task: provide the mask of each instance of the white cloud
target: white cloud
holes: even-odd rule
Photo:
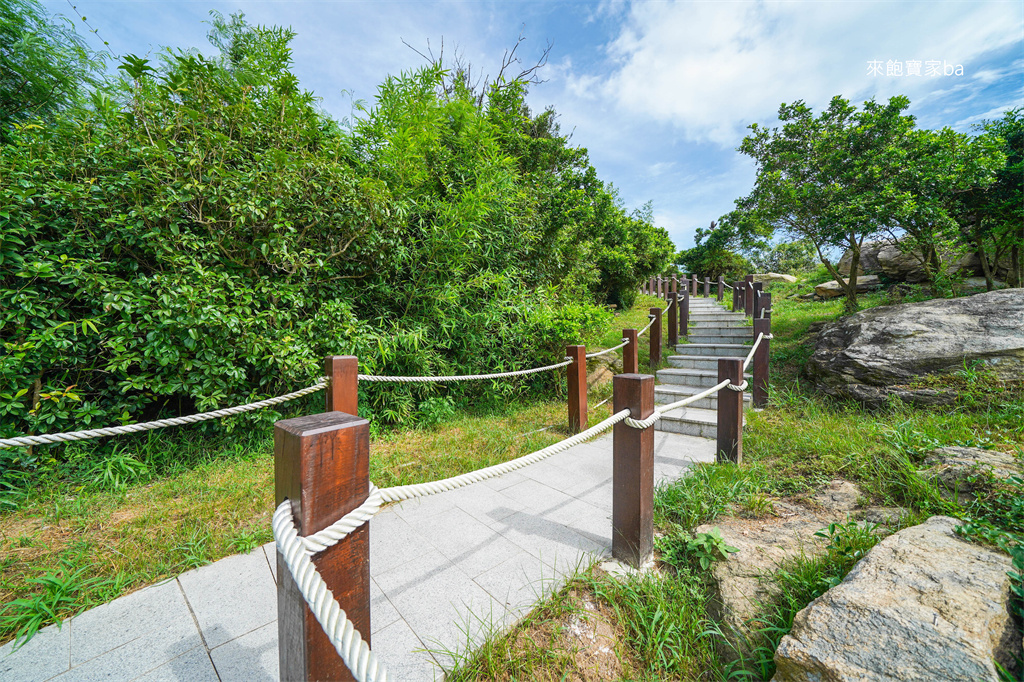
[[[867,60],[944,60],[967,67],[973,57],[1021,39],[1021,14],[1018,3],[693,3],[635,3],[619,35],[605,47],[614,71],[609,79],[583,73],[570,77],[568,89],[579,97],[610,99],[628,115],[674,126],[687,139],[735,147],[749,122],[773,120],[779,104],[801,98],[817,108],[837,94],[856,99],[904,93],[914,97],[944,83],[945,77],[868,77]]]

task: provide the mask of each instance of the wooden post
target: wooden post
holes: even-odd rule
[[[753,406],[759,408],[765,407],[767,403],[769,372],[769,348],[770,342],[767,338],[770,334],[771,322],[769,318],[759,318],[754,318],[753,329],[755,341],[760,333],[765,335],[754,353],[752,364],[753,368],[753,378],[752,401]]]
[[[622,338],[626,339],[630,342],[623,348],[623,373],[638,373],[638,337],[636,329],[624,329]]]
[[[678,295],[674,292],[670,292],[668,295],[669,308],[668,306],[668,341],[673,350],[678,342],[678,304],[679,306]]]
[[[666,287],[666,283],[663,277],[659,276],[658,279],[658,285],[659,289],[658,293],[658,297],[663,299],[665,296]]]
[[[573,363],[567,366],[568,392],[568,418],[570,433],[578,433],[587,428],[588,419],[587,384],[587,370],[586,347],[582,345],[571,345],[566,347],[566,356],[572,358]]]
[[[308,535],[325,528],[363,503],[369,494],[369,422],[352,415],[333,411],[279,421],[275,425],[275,499],[278,504],[288,498],[300,536]],[[282,556],[277,554],[278,594],[278,640],[280,680],[355,680],[304,601]],[[339,543],[316,555],[314,562],[324,581],[365,641],[370,644],[370,603],[369,526],[364,524]]]
[[[688,328],[690,301],[688,288],[684,288],[684,289],[681,301],[681,308],[679,320],[679,336],[684,337],[688,337]]]
[[[762,308],[763,288],[763,282],[756,282],[752,284],[754,293],[753,296],[754,304],[752,314],[754,318],[760,317],[760,312]]]
[[[717,434],[717,459],[719,463],[730,461],[738,464],[742,463],[742,446],[743,392],[735,391],[726,386],[718,391]],[[741,385],[743,380],[743,358],[718,358],[718,381],[730,380],[733,385]]]
[[[698,293],[698,278],[695,273],[691,279],[692,283],[692,295],[697,297]]]
[[[753,306],[754,302],[753,293],[753,275],[747,275],[745,278],[745,290],[744,311],[749,318],[753,315]]]
[[[671,280],[671,293],[678,293],[678,282],[677,275],[673,274]]]
[[[327,356],[325,360],[325,375],[330,378],[330,382],[325,392],[327,412],[337,411],[352,415],[358,415],[358,359],[354,356]]]
[[[707,298],[710,296],[710,280],[709,276],[704,278],[704,283],[703,287],[704,291],[704,297]]]
[[[649,332],[649,340],[650,344],[649,357],[649,368],[654,369],[660,363],[661,357],[662,335],[662,309],[659,307],[654,307],[650,309],[650,314],[654,316],[654,320]]]
[[[761,307],[758,316],[770,320],[772,316],[771,307],[772,309],[772,295],[769,293],[763,293],[761,299]]]
[[[653,557],[653,483],[654,427],[637,429],[620,422],[613,427],[613,476],[612,553],[614,558],[638,568],[648,563]],[[644,419],[653,415],[655,376],[626,373],[613,377],[613,404],[615,413],[628,408],[633,419]]]
[[[717,300],[720,304],[723,300],[724,294],[724,276],[719,275],[717,282]]]

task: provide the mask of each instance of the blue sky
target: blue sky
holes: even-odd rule
[[[971,124],[1024,104],[1024,2],[863,2],[749,2],[744,0],[693,2],[537,2],[271,1],[252,2],[71,0],[77,12],[65,1],[47,0],[43,5],[53,13],[85,17],[114,53],[155,54],[162,45],[212,52],[206,39],[208,11],[243,12],[252,23],[287,25],[294,29],[294,70],[304,86],[323,98],[323,107],[337,118],[351,116],[351,97],[372,103],[377,86],[386,76],[424,63],[402,40],[424,51],[444,44],[446,56],[457,48],[478,72],[495,74],[503,52],[524,35],[518,54],[531,65],[551,42],[550,61],[541,73],[546,82],[533,88],[529,102],[538,111],[551,104],[560,113],[563,132],[572,132],[573,143],[587,148],[600,177],[615,184],[629,209],[652,200],[656,222],[668,230],[678,248],[692,247],[694,230],[730,211],[736,198],[749,192],[755,176],[753,162],[735,151],[749,123],[773,124],[780,104],[802,99],[817,110],[838,94],[858,102],[906,94],[921,127],[969,130]]]

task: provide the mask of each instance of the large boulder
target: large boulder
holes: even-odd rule
[[[938,299],[920,303],[872,308],[827,324],[818,334],[815,350],[807,365],[808,373],[819,389],[830,395],[855,399],[870,405],[882,405],[891,394],[913,403],[934,404],[954,401],[955,393],[907,386],[922,375],[951,373],[975,361],[982,361],[999,379],[1013,381],[1024,380],[1024,289],[1005,289],[957,299]]]
[[[793,283],[797,281],[796,277],[792,275],[769,272],[770,273],[753,274],[753,281],[766,283],[777,282],[784,282]]]
[[[1021,474],[1021,465],[1019,460],[1011,454],[1003,452],[972,447],[943,447],[930,452],[924,461],[928,468],[918,472],[921,477],[935,484],[943,496],[951,498],[960,497],[989,489],[992,479],[1004,479]]]
[[[862,247],[858,273],[884,275],[888,280],[912,283],[926,282],[927,276],[920,251],[916,250],[903,251],[896,244],[886,241],[864,243]],[[967,275],[982,274],[981,262],[974,252],[958,256],[948,254],[943,260],[943,270],[951,276],[962,272]],[[838,269],[841,275],[849,277],[852,266],[852,252],[847,250],[840,259]]]
[[[836,281],[829,281],[815,286],[814,293],[819,297],[827,299],[845,295],[846,293]],[[880,283],[879,277],[874,275],[863,275],[857,278],[857,293],[864,293],[879,287]],[[849,278],[844,278],[844,282],[848,284]]]
[[[946,517],[932,517],[924,524],[900,531],[877,544],[840,584],[812,602],[795,617],[791,632],[781,640],[775,655],[777,670],[772,682],[880,682],[884,681],[931,682],[942,680],[998,681],[994,660],[1011,672],[1017,670],[1016,658],[1021,655],[1021,639],[1010,612],[1010,558],[996,550],[969,543],[953,532],[959,521]]]

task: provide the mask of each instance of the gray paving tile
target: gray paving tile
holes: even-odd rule
[[[370,594],[371,608],[371,635],[381,630],[400,619],[400,615],[376,583],[371,576]]]
[[[275,620],[277,607],[276,586],[264,553],[255,551],[248,554],[230,556],[215,563],[183,574],[178,578],[208,646],[212,648],[259,628]]]
[[[523,550],[510,542],[492,528],[477,520],[469,513],[458,508],[451,508],[446,512],[411,522],[411,526],[429,541],[431,545],[471,578],[514,556]]]
[[[432,682],[443,679],[440,668],[431,654],[424,649],[424,645],[404,620],[399,620],[373,635],[372,643],[374,651],[387,669],[392,679],[407,682]]]
[[[490,527],[495,527],[511,514],[524,508],[522,504],[487,486],[479,483],[445,494],[453,499],[455,506],[467,512],[480,522]]]
[[[521,512],[509,517],[506,527],[500,530],[505,537],[531,554],[543,560],[550,566],[554,566],[556,562],[568,559],[575,561],[577,557],[590,552],[601,552],[604,548],[603,538],[584,535],[561,523],[545,518],[541,515]]]
[[[70,630],[65,621],[60,627],[53,625],[39,630],[33,638],[16,650],[13,641],[0,647],[0,680],[9,680],[21,682],[41,682],[70,669]]]
[[[169,627],[152,630],[125,644],[81,664],[54,678],[54,682],[90,682],[98,680],[131,680],[153,671],[195,649],[205,652],[201,638],[193,623],[187,629],[172,621]]]
[[[474,581],[508,609],[512,618],[517,618],[530,610],[534,604],[561,587],[564,578],[557,574],[554,569],[539,558],[527,553],[522,553],[477,576]]]
[[[221,682],[275,682],[279,679],[278,637],[277,622],[275,621],[245,635],[231,640],[211,650],[209,654]]]
[[[134,640],[153,630],[170,628],[184,632],[195,631],[195,625],[178,585],[173,579],[163,583],[145,588],[84,612],[69,621],[71,640],[71,665],[76,666]]]
[[[218,682],[219,678],[210,659],[209,655],[204,647],[197,647],[137,678],[132,682]]]
[[[426,646],[431,649],[450,650],[479,642],[490,630],[491,623],[505,619],[505,607],[493,598],[467,575],[439,552],[434,551],[389,572],[375,577],[377,583],[404,619]]]
[[[375,516],[370,522],[370,559],[371,575],[376,575],[392,570],[433,550],[432,545],[412,528],[407,521],[390,509],[386,509]]]
[[[500,491],[512,485],[527,480],[525,476],[518,471],[513,471],[498,477],[485,480],[480,484],[495,490]]]
[[[403,501],[387,508],[386,511],[396,514],[407,521],[412,519],[425,518],[449,510],[455,506],[455,497],[449,494],[441,493]]]
[[[524,476],[562,493],[569,494],[569,490],[579,485],[580,481],[580,474],[578,470],[574,471],[560,467],[557,463],[550,460],[546,460],[520,470]],[[511,490],[519,486],[514,486],[508,490]]]
[[[525,510],[535,513],[556,508],[560,505],[570,502],[573,498],[545,484],[528,478],[502,491],[504,495],[522,504]]]

